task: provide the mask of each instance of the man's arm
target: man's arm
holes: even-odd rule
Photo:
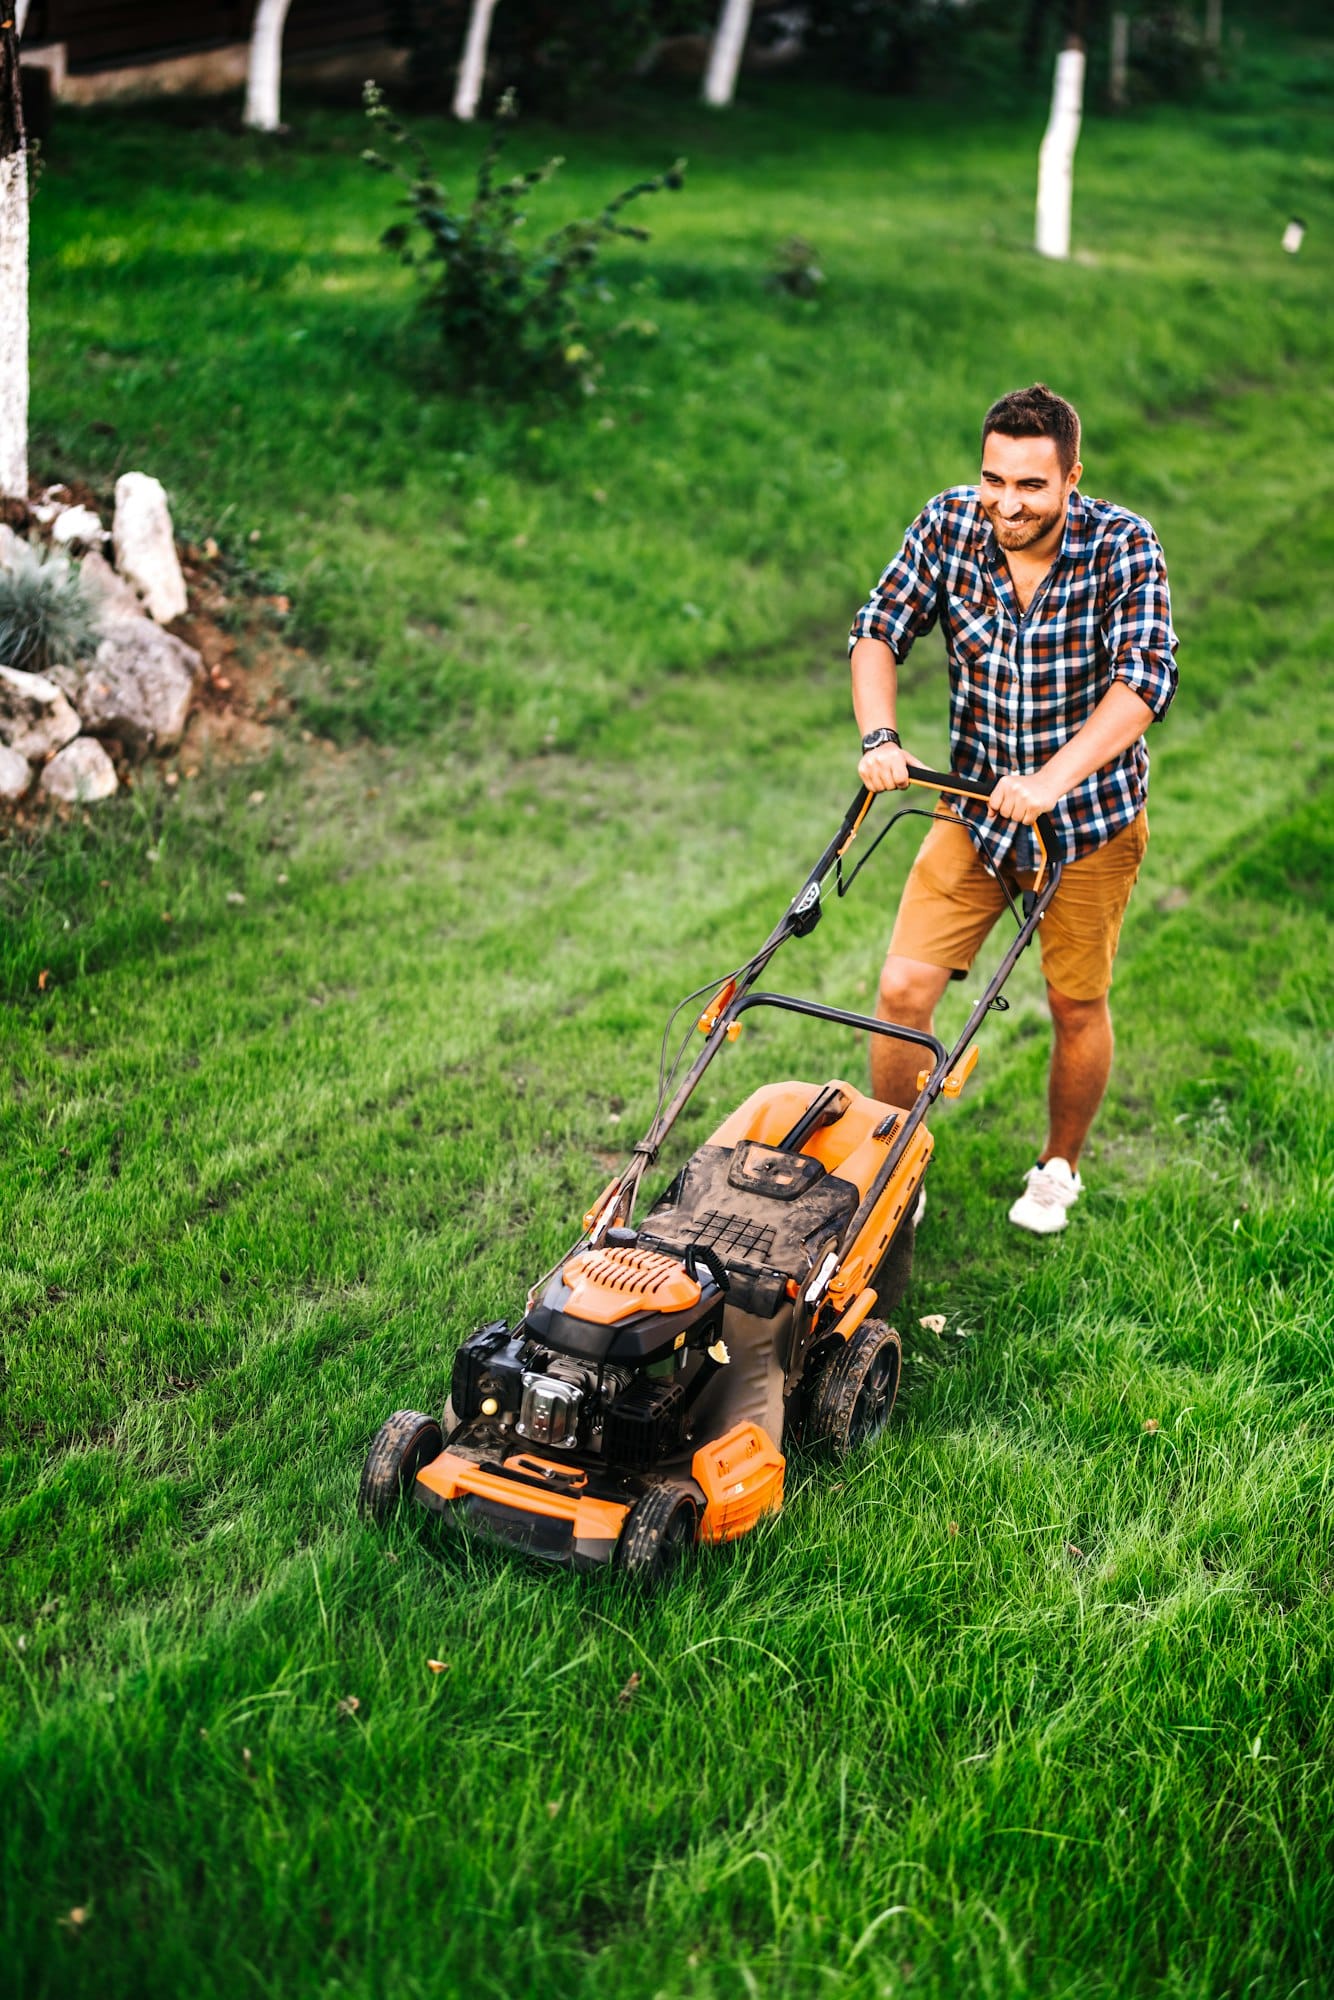
[[[935,624],[941,560],[935,512],[938,502],[931,502],[908,530],[901,548],[885,570],[871,596],[854,619],[850,641],[854,709],[861,736],[881,727],[897,728],[897,669],[915,640]],[[863,756],[858,766],[861,782],[873,791],[904,788],[908,783],[908,764],[902,750],[890,744]]]
[[[989,799],[991,812],[1031,825],[1042,812],[1048,812],[1084,779],[1131,747],[1155,718],[1152,707],[1122,680],[1114,680],[1087,721],[1035,775],[1007,775],[999,780]]]

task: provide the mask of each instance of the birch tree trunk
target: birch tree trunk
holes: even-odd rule
[[[12,18],[0,25],[0,496],[28,498],[27,438],[28,425],[28,185],[17,32]]]
[[[490,29],[497,0],[473,0],[464,52],[460,66],[452,109],[457,119],[466,122],[475,118],[484,80]]]
[[[1080,130],[1086,57],[1082,42],[1072,37],[1057,56],[1050,117],[1040,149],[1036,214],[1036,248],[1041,255],[1058,259],[1069,258],[1074,158]]]
[[[249,52],[244,123],[253,129],[272,132],[280,129],[280,101],[282,41],[290,0],[259,0],[254,19]]]
[[[703,90],[704,102],[716,107],[728,106],[733,98],[736,78],[750,23],[753,0],[725,0],[713,40]]]
[[[17,0],[14,10],[14,24],[17,37],[21,40],[25,30],[27,16],[29,9],[29,0]]]
[[[1109,101],[1114,108],[1121,109],[1126,105],[1128,94],[1129,18],[1125,11],[1117,10],[1111,15],[1111,38],[1109,84]]]

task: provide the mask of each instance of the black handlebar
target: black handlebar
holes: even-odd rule
[[[920,784],[945,794],[953,794],[988,802],[993,786],[952,773],[943,773],[910,763],[910,783]],[[1039,887],[1049,867],[1060,858],[1059,838],[1050,815],[1042,812],[1033,824],[1042,853],[1042,862],[1036,879]],[[875,795],[863,786],[859,791],[843,822],[837,851],[841,853],[861,823]]]

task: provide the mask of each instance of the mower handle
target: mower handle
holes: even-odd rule
[[[954,773],[943,773],[909,763],[909,783],[921,785],[941,793],[963,796],[984,802],[989,801],[993,787]],[[1040,888],[1050,867],[1059,857],[1059,842],[1050,814],[1040,813],[1033,824],[1041,854],[1041,861],[1035,877],[1034,889]],[[852,843],[876,795],[863,785],[859,790],[845,818],[835,852],[840,857]]]

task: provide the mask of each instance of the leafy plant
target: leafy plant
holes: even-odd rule
[[[65,555],[52,551],[44,557],[27,544],[19,543],[0,572],[0,663],[26,672],[43,673],[53,666],[71,664],[93,651],[98,639],[97,618],[78,570]]]
[[[406,168],[371,148],[363,155],[369,165],[398,178],[407,190],[400,202],[411,218],[384,231],[382,245],[421,273],[427,284],[424,304],[461,378],[474,386],[519,395],[541,389],[594,389],[598,364],[581,316],[603,245],[613,237],[647,241],[649,232],[619,219],[627,205],[641,195],[682,187],[685,162],[679,160],[663,174],[631,185],[593,217],[569,221],[529,251],[518,238],[527,218],[522,203],[533,188],[552,177],[563,163],[559,156],[502,182],[495,177],[506,124],[517,115],[512,92],[502,97],[478,172],[475,196],[466,208],[455,208],[447,191],[435,177],[422,145],[389,110],[377,85],[366,84],[364,101],[368,117],[391,145],[407,148],[413,164]],[[413,239],[417,230],[425,237],[424,247]]]
[[[808,299],[816,296],[827,281],[815,247],[799,235],[793,235],[778,242],[773,254],[772,268],[767,283],[771,289],[784,291],[793,296]]]

